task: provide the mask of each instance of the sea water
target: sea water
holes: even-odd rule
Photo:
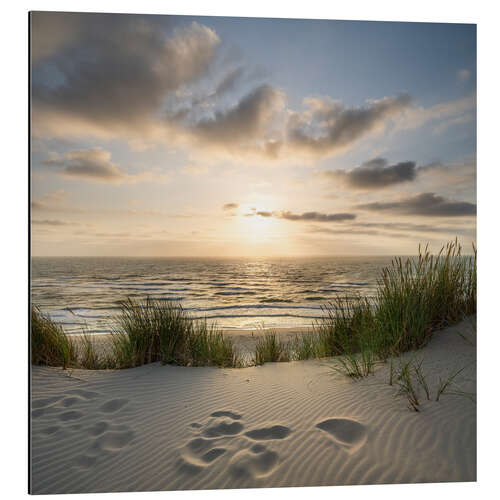
[[[33,257],[31,265],[31,301],[63,327],[68,334],[77,334],[83,331],[93,334],[109,333],[115,327],[114,319],[119,312],[119,302],[127,299],[142,300],[147,297],[181,304],[192,318],[204,318],[226,329],[239,329],[310,326],[317,318],[323,315],[322,307],[340,296],[360,294],[372,298],[382,268],[390,263],[390,257],[272,258],[125,258]]]

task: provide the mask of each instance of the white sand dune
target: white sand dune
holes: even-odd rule
[[[32,489],[34,493],[56,493],[294,486],[459,481],[476,481],[476,406],[472,398],[446,393],[438,402],[434,401],[440,377],[445,378],[454,370],[465,367],[455,381],[464,392],[476,393],[476,352],[474,327],[466,322],[438,333],[424,350],[404,355],[421,357],[431,392],[431,402],[420,389],[421,411],[417,413],[409,410],[403,397],[394,397],[398,389],[388,384],[389,365],[379,367],[375,375],[357,382],[331,372],[331,361],[309,361],[271,364],[243,369],[228,369],[163,366],[157,363],[123,371],[71,371],[41,367],[33,367],[32,404]]]

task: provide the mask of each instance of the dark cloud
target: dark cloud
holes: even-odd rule
[[[368,235],[372,236],[381,234],[380,231],[375,230],[363,229],[358,229],[351,227],[343,229],[336,229],[316,227],[312,227],[307,231],[310,233],[317,234],[340,235],[346,235],[344,234],[353,235]]]
[[[160,25],[158,19],[139,16],[90,14],[34,13],[32,19],[33,31],[32,46],[37,47],[33,67],[33,120],[42,119],[47,126],[51,126],[51,120],[60,126],[74,122],[82,126],[123,130],[147,126],[161,110],[164,100],[169,93],[195,80],[204,74],[214,57],[219,40],[214,31],[195,22],[182,29],[174,28],[166,17]],[[61,28],[63,33],[59,36],[53,34]]]
[[[235,102],[218,101],[211,98],[232,92],[261,78],[263,73],[240,65],[228,71],[210,94],[206,89],[206,79],[216,71],[219,37],[213,30],[195,22],[181,27],[174,17],[34,12],[32,16],[32,123],[34,136],[124,138],[135,148],[147,147],[148,141],[162,141],[205,150],[210,147],[213,153],[234,153],[240,157],[256,155],[270,159],[295,156],[300,152],[317,155],[329,155],[349,146],[365,135],[381,127],[411,103],[407,95],[368,101],[364,107],[350,108],[328,99],[307,98],[305,111],[293,113],[286,109],[286,97],[283,91],[264,84],[257,87]]]
[[[117,166],[110,161],[110,154],[103,150],[97,148],[92,150],[85,150],[70,152],[65,162],[65,166],[61,174],[68,177],[74,177],[103,182],[120,182],[127,176]]]
[[[394,117],[411,105],[411,99],[409,95],[401,95],[396,97],[387,97],[382,99],[369,101],[365,107],[353,108],[346,108],[338,102],[328,99],[310,98],[305,101],[308,108],[305,112],[291,115],[288,125],[288,141],[291,147],[317,155],[330,154],[347,147],[365,135],[383,126],[386,120]]]
[[[355,227],[374,228],[387,230],[400,231],[411,233],[415,232],[434,233],[441,233],[457,235],[457,234],[474,232],[475,228],[467,226],[466,227],[456,226],[440,226],[425,224],[421,224],[401,223],[397,222],[393,223],[389,222],[385,223],[371,222],[366,222],[364,223],[358,222]]]
[[[240,206],[239,205],[238,203],[231,202],[233,203],[227,203],[223,205],[222,209],[226,211],[227,210],[231,210],[236,209]]]
[[[348,186],[357,189],[363,189],[367,190],[380,189],[397,184],[408,182],[415,180],[418,171],[415,162],[410,161],[402,162],[393,165],[389,165],[386,159],[380,158],[375,158],[351,170],[338,170],[325,172],[322,174],[334,180],[342,181]]]
[[[187,128],[187,132],[192,134],[193,138],[229,149],[236,143],[240,144],[254,141],[266,137],[270,125],[278,112],[284,108],[284,93],[268,85],[261,85],[243,98],[233,107],[225,111],[218,111],[211,117],[202,119]]]
[[[409,197],[398,201],[388,202],[377,202],[358,205],[357,208],[364,210],[382,212],[386,212],[405,215],[440,216],[446,217],[463,216],[472,216],[476,215],[476,204],[449,200],[433,193],[422,193],[415,196]]]
[[[164,177],[160,175],[154,175],[150,172],[144,172],[134,175],[128,174],[111,161],[111,154],[107,151],[101,148],[94,148],[92,149],[71,151],[62,156],[49,158],[41,163],[53,167],[62,167],[58,174],[70,178],[76,178],[96,182],[121,184],[155,180],[160,180]]]
[[[356,215],[351,213],[344,213],[326,214],[313,211],[300,214],[295,214],[289,211],[274,212],[266,211],[256,211],[250,214],[245,214],[248,216],[256,215],[264,217],[272,217],[279,218],[291,221],[303,221],[326,222],[338,222],[356,219]]]
[[[294,214],[288,211],[284,212],[281,212],[280,217],[287,220],[296,221],[304,221],[327,222],[334,222],[352,220],[356,219],[356,215],[351,213],[345,213],[325,214],[317,212],[307,212],[300,214]]]
[[[76,223],[59,220],[32,220],[31,223],[32,225],[53,226],[66,226],[79,225]]]

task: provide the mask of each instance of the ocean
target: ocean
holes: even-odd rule
[[[32,262],[31,301],[63,327],[67,334],[78,334],[84,331],[93,334],[105,334],[113,330],[115,317],[119,311],[119,303],[129,297],[136,300],[148,297],[180,303],[192,318],[204,318],[226,329],[241,329],[310,326],[322,313],[322,305],[334,300],[339,294],[373,296],[381,269],[390,263],[391,257],[266,258],[127,258],[33,257]]]

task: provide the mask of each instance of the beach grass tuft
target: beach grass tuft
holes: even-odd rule
[[[31,310],[31,343],[30,347],[31,355],[31,363],[35,365],[60,366],[64,369],[76,365],[77,361],[77,353],[76,348],[72,341],[64,332],[61,326],[56,324],[49,316],[41,313],[38,307],[33,306]]]
[[[423,251],[419,246],[419,254],[417,258],[395,258],[389,267],[383,269],[378,285],[374,314],[376,335],[378,342],[378,354],[383,358],[422,347],[429,341],[433,332],[458,322],[465,317],[476,313],[476,247],[472,256],[463,256],[461,247],[456,240],[445,245],[436,256],[431,255],[427,246]]]
[[[116,317],[117,329],[113,336],[113,348],[117,365],[121,368],[140,366],[148,363],[160,361],[166,364],[175,364],[187,366],[207,366],[236,367],[241,364],[240,357],[231,340],[223,335],[221,330],[215,325],[208,325],[206,320],[200,321],[191,320],[180,304],[148,298],[143,301],[134,301],[130,298],[120,304],[120,314]]]
[[[280,339],[276,332],[273,331],[262,334],[257,341],[255,352],[255,365],[261,365],[267,362],[283,362],[290,361],[291,357],[291,348],[290,344],[285,342]]]
[[[402,395],[406,397],[408,402],[408,408],[416,412],[420,411],[419,404],[420,406],[420,402],[418,398],[417,391],[413,384],[412,377],[412,371],[411,371],[413,360],[408,361],[400,364],[395,381],[396,384],[399,388],[397,395]]]
[[[421,348],[428,342],[435,331],[456,323],[468,316],[476,313],[476,249],[473,245],[473,256],[463,256],[461,247],[456,240],[443,247],[437,256],[431,255],[427,246],[423,251],[419,246],[419,256],[405,259],[395,258],[388,267],[384,268],[378,281],[377,292],[373,301],[359,297],[344,297],[323,307],[325,314],[314,326],[318,357],[339,356],[340,369],[348,376],[358,378],[372,372],[375,361],[385,361],[390,357]],[[420,371],[416,376],[425,390],[425,380]]]
[[[95,337],[88,333],[84,332],[77,343],[78,359],[77,366],[81,368],[94,370],[111,369],[117,368],[116,358],[110,350],[109,345],[97,347]]]

